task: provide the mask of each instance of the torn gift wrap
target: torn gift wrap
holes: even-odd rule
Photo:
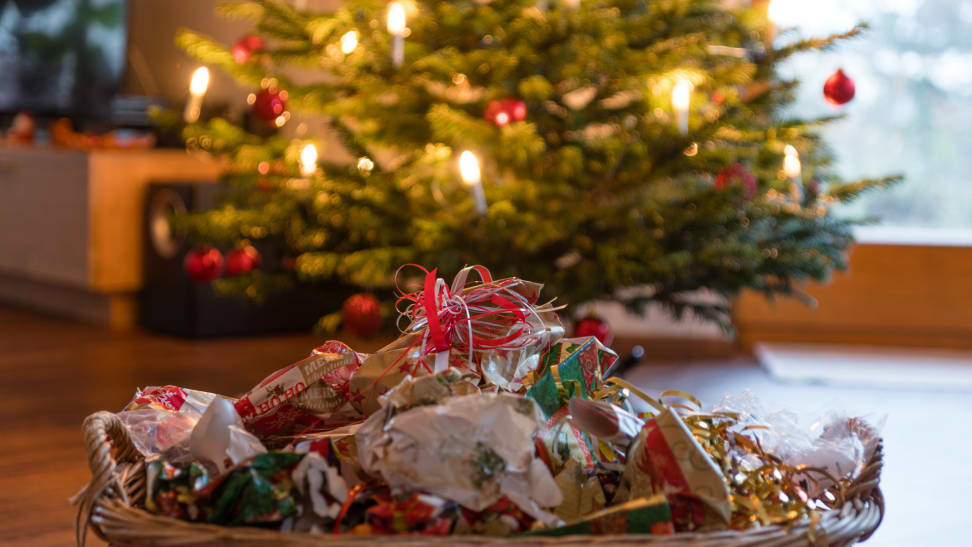
[[[691,530],[710,525],[723,529],[729,522],[731,514],[730,492],[723,474],[688,429],[678,414],[668,407],[646,423],[628,453],[626,466],[616,499],[635,499],[664,493],[668,498],[676,526],[680,530]],[[709,514],[716,515],[718,523],[708,518]]]
[[[578,461],[588,472],[593,469],[598,458],[598,448],[588,435],[576,426],[570,419],[568,403],[572,397],[592,399],[601,385],[603,374],[617,358],[616,354],[593,337],[586,338],[564,339],[555,344],[542,355],[539,368],[533,372],[534,382],[524,395],[536,401],[544,418],[542,426],[536,437],[538,452],[554,473],[559,473],[570,458]]]
[[[249,430],[255,433],[263,439],[270,437],[297,434],[325,426],[334,427],[358,420],[362,417],[348,405],[347,389],[350,377],[360,366],[359,355],[343,343],[331,341],[315,350],[309,357],[275,372],[261,382],[234,405]]]
[[[539,427],[540,416],[533,401],[510,393],[465,395],[447,398],[441,404],[420,406],[390,416],[387,411],[373,414],[356,433],[360,463],[366,472],[380,476],[396,491],[424,491],[456,502],[475,511],[482,511],[505,495],[525,512],[551,526],[561,522],[545,509],[560,505],[562,496],[546,465],[534,455],[533,435]]]
[[[659,495],[649,498],[641,498],[606,508],[602,510],[586,516],[582,520],[557,528],[543,529],[532,532],[526,535],[559,536],[579,534],[601,535],[612,534],[616,535],[635,534],[669,535],[675,532],[672,520],[672,514],[664,496]]]
[[[242,421],[231,402],[223,397],[216,397],[209,405],[191,432],[189,440],[189,445],[192,456],[198,461],[209,462],[215,466],[218,475],[222,475],[228,467],[239,464],[258,454],[265,453],[266,449],[255,436],[246,430]]]
[[[485,383],[505,391],[516,392],[523,390],[523,381],[538,365],[541,352],[563,337],[563,328],[551,303],[537,304],[542,285],[515,278],[494,280],[483,266],[466,267],[457,274],[451,285],[437,275],[437,269],[429,271],[417,266],[424,274],[423,290],[411,293],[402,292],[397,304],[401,310],[400,320],[409,322],[400,338],[367,358],[351,380],[352,402],[362,414],[369,415],[380,407],[378,397],[408,375],[415,376],[443,371],[450,367],[470,370],[484,379]],[[478,274],[482,281],[474,282],[469,279],[471,273]]]

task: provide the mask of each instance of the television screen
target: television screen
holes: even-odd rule
[[[124,68],[127,34],[127,0],[0,0],[0,112],[30,111],[38,114],[100,117],[105,115],[121,81]]]

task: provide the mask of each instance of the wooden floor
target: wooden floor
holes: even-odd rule
[[[0,307],[0,434],[4,444],[0,452],[0,545],[70,545],[73,541],[73,510],[66,501],[89,477],[80,437],[80,423],[87,414],[102,409],[117,410],[129,400],[136,386],[172,384],[230,394],[243,392],[274,370],[304,356],[319,341],[308,335],[194,342],[138,333],[116,333]],[[882,485],[889,505],[884,524],[867,545],[972,545],[972,528],[967,523],[967,512],[972,496],[971,433],[972,401],[969,393],[847,388],[776,383],[747,357],[726,355],[724,345],[697,343],[651,345],[647,351],[656,358],[628,374],[629,379],[646,388],[686,390],[711,403],[720,399],[724,393],[753,389],[769,408],[785,407],[815,415],[833,407],[879,420],[888,417],[884,430],[888,457]],[[88,541],[101,544],[92,534]],[[619,343],[621,350],[633,341]]]

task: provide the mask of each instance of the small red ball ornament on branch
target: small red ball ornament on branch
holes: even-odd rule
[[[504,126],[515,121],[521,121],[525,119],[527,115],[527,108],[525,104],[522,100],[514,98],[508,98],[506,99],[490,101],[484,113],[484,117],[496,126]]]
[[[744,166],[738,162],[726,166],[719,171],[715,178],[714,187],[718,189],[725,189],[737,184],[741,184],[745,189],[748,198],[752,198],[757,193],[757,182],[755,176]]]
[[[845,74],[840,68],[827,79],[822,90],[827,101],[835,105],[842,105],[853,99],[855,95],[855,82]]]
[[[226,255],[225,266],[225,276],[235,276],[251,272],[261,266],[262,260],[260,254],[252,245],[244,244],[231,251]]]
[[[234,61],[239,64],[244,64],[248,62],[254,54],[260,52],[265,46],[264,41],[258,36],[253,34],[249,34],[238,40],[233,46],[231,51]]]
[[[368,293],[359,293],[348,298],[342,307],[341,314],[341,320],[344,328],[356,335],[363,338],[371,337],[380,329],[382,321],[379,301],[372,295]]]
[[[219,277],[223,269],[223,257],[219,250],[207,245],[202,245],[193,249],[187,253],[184,262],[184,269],[188,276],[194,281],[198,283],[208,283]]]

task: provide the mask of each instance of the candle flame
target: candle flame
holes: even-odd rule
[[[299,163],[302,176],[311,176],[317,169],[318,151],[314,144],[308,143],[301,149]]]
[[[194,96],[201,96],[205,94],[209,84],[210,76],[208,68],[203,66],[196,69],[192,75],[189,88],[190,90],[190,94]]]
[[[673,107],[677,110],[686,110],[689,108],[690,100],[690,95],[694,87],[692,83],[686,79],[683,78],[678,80],[673,88],[672,95],[672,99]]]
[[[401,2],[396,1],[389,5],[387,17],[387,28],[388,32],[396,36],[400,36],[404,33],[406,26],[406,15],[404,7]]]
[[[800,175],[802,167],[797,150],[791,145],[787,145],[784,149],[784,153],[783,170],[785,175],[790,178],[796,177]]]
[[[466,150],[461,153],[459,159],[459,167],[461,176],[464,182],[468,185],[474,185],[480,183],[481,179],[481,174],[479,160],[473,152]]]
[[[343,35],[340,40],[341,44],[341,51],[346,55],[352,53],[356,48],[358,44],[358,32],[355,30],[350,30]]]

